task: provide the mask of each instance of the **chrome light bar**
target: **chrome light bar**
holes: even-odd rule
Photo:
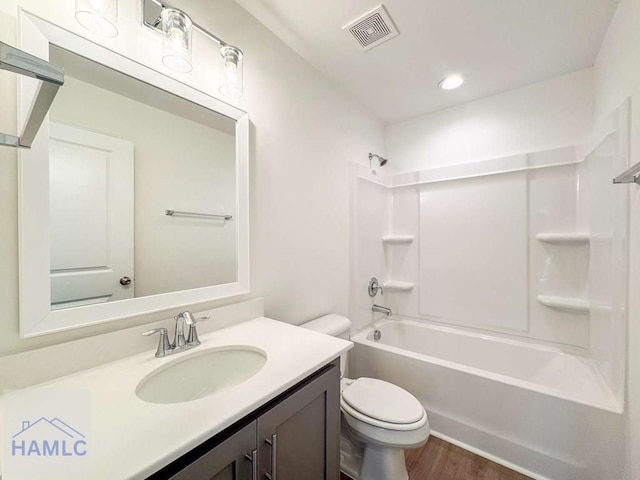
[[[164,1],[158,0],[142,0],[143,4],[143,24],[147,27],[153,30],[161,32],[160,26],[162,9],[166,8],[170,8]],[[193,21],[193,27],[199,31],[204,35],[222,47],[231,46],[220,38]]]

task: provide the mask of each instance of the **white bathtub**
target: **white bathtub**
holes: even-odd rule
[[[428,324],[420,321],[393,319],[376,322],[372,327],[353,336],[355,347],[350,354],[350,374],[356,377],[369,376],[383,379],[401,386],[414,394],[426,407],[435,434],[535,478],[544,479],[617,480],[622,478],[623,446],[611,441],[604,433],[623,428],[622,408],[590,359],[564,353],[556,348]],[[375,329],[382,333],[379,341],[374,340]]]

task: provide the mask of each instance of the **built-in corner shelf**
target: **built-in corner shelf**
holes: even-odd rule
[[[535,236],[536,240],[546,243],[557,244],[580,244],[589,243],[591,236],[587,233],[540,233]]]
[[[591,308],[590,301],[581,298],[556,296],[550,295],[537,295],[536,299],[541,304],[548,307],[570,311],[588,313]],[[560,245],[564,245],[568,247],[577,247],[585,245],[588,246],[592,238],[591,234],[582,232],[573,232],[569,233],[538,233],[535,237],[538,241],[549,244]],[[576,261],[589,262],[588,254],[582,253]],[[568,250],[562,249],[567,253],[573,252],[573,249]]]
[[[590,312],[590,302],[584,299],[565,297],[560,297],[545,295],[538,295],[536,298],[538,302],[548,307],[585,312]]]
[[[390,291],[411,291],[415,285],[411,282],[392,281],[384,281],[383,284],[384,289]]]
[[[382,238],[384,244],[407,244],[412,243],[414,239],[414,235],[384,235]]]

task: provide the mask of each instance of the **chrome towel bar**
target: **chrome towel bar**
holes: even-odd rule
[[[0,41],[0,70],[5,70],[40,80],[36,95],[32,105],[21,136],[0,133],[0,145],[18,148],[30,148],[35,137],[38,132],[59,89],[64,83],[64,69],[4,43]]]
[[[181,211],[169,210],[165,210],[165,215],[170,216],[184,216],[191,217],[214,218],[218,218],[226,220],[230,220],[233,218],[232,215],[212,214],[192,212]]]

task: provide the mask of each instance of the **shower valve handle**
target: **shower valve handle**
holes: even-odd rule
[[[372,277],[369,282],[368,289],[368,293],[370,297],[374,297],[377,295],[378,291],[379,290],[382,296],[384,294],[382,285],[380,285],[376,277]]]

